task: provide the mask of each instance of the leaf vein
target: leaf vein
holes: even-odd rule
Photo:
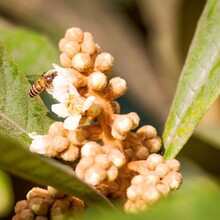
[[[12,125],[18,129],[19,130],[28,135],[28,132],[20,126],[15,122],[12,120],[2,112],[0,110],[0,117],[3,117],[1,118],[7,121]]]

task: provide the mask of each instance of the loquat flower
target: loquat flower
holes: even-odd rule
[[[54,79],[53,84],[54,86],[53,97],[61,103],[55,104],[53,104],[51,108],[54,113],[63,118],[67,118],[64,121],[64,128],[68,130],[73,130],[77,128],[83,115],[92,105],[95,101],[95,97],[94,96],[90,96],[86,98],[82,97],[78,92],[76,88],[73,86],[68,78],[64,78],[63,76],[66,72],[63,67],[61,69],[62,70],[57,73],[61,73]],[[60,70],[60,68],[61,67],[55,66],[56,68]]]

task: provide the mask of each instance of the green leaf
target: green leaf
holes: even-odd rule
[[[63,165],[59,163],[52,159],[45,158],[38,155],[32,153],[27,150],[20,145],[1,135],[0,136],[0,167],[8,171],[27,179],[35,182],[41,185],[47,186],[50,185],[70,195],[76,196],[84,200],[87,204],[96,206],[100,211],[104,211],[106,208],[114,210],[113,205],[102,195],[90,187],[79,179],[74,175],[74,171],[68,166]]]
[[[165,127],[163,134],[163,140],[165,151],[164,159],[172,158],[176,156],[187,141],[202,118],[209,108],[219,95],[220,91],[220,45],[220,1],[216,0],[208,0],[201,17],[192,43],[181,75],[175,97]]]
[[[4,198],[5,199],[0,199],[0,218],[2,218],[7,215],[12,211],[14,203],[14,199],[12,187],[11,181],[9,176],[4,172],[0,170],[0,198]]]
[[[58,63],[58,51],[45,36],[40,35],[34,32],[27,29],[14,27],[14,26],[4,23],[0,23],[0,40],[4,42],[5,45],[12,55],[14,59],[23,72],[28,75],[41,75],[43,72],[52,68],[51,63]]]
[[[49,116],[47,110],[43,104],[39,97],[32,99],[29,97],[28,92],[30,88],[30,84],[24,75],[13,62],[6,51],[1,42],[0,45],[0,105],[0,134],[7,135],[12,137],[19,142],[20,142],[25,146],[30,143],[30,139],[27,134],[31,132],[44,133],[48,130],[49,126],[53,121]]]
[[[27,75],[28,79],[32,82],[36,81],[42,73],[52,68],[52,63],[58,63],[58,49],[54,47],[54,45],[49,41],[47,37],[35,32],[28,29],[23,28],[14,26],[7,23],[0,19],[0,38],[4,43],[6,47],[10,52],[12,54],[13,58],[18,65],[21,70]],[[40,96],[47,107],[50,111],[50,107],[55,101],[49,94],[45,93],[41,93]],[[54,119],[58,120],[58,117],[52,112],[50,112],[52,116]]]
[[[165,199],[161,199],[158,203],[153,206],[151,206],[147,212],[141,212],[134,215],[128,215],[121,213],[116,213],[106,212],[103,216],[99,216],[95,215],[91,212],[85,214],[84,220],[94,220],[98,219],[113,220],[111,219],[120,220],[172,220],[208,220],[215,220],[219,219],[219,215],[220,201],[219,203],[220,192],[218,184],[206,178],[202,177],[190,178],[177,192],[172,194]]]

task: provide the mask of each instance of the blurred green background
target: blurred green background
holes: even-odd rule
[[[11,37],[6,39],[2,31],[5,26],[12,28],[23,27],[44,36],[51,41],[52,46],[54,45],[55,62],[57,62],[59,53],[57,46],[59,39],[63,37],[66,29],[70,27],[79,27],[85,31],[91,32],[103,51],[109,52],[115,57],[115,62],[111,76],[120,76],[128,82],[128,91],[126,95],[119,99],[123,114],[134,110],[141,116],[141,125],[150,124],[156,127],[160,135],[163,129],[175,91],[180,73],[199,18],[205,4],[205,0],[95,0],[87,0],[75,1],[65,0],[61,1],[55,0],[7,0],[0,0],[0,39],[7,42],[8,48],[12,53],[16,61],[22,55],[22,51],[15,50],[16,38]],[[218,99],[200,124],[194,135],[180,153],[178,157],[182,165],[181,171],[185,180],[180,190],[174,193],[166,200],[157,205],[145,218],[154,219],[162,215],[164,220],[173,217],[181,219],[220,219],[220,215],[218,211],[220,207],[220,189],[219,185],[220,169],[220,102]],[[0,219],[11,219],[12,208],[15,202],[24,198],[29,189],[36,185],[17,177],[0,172]],[[41,63],[37,63],[29,58],[33,64],[30,75],[40,75],[39,69],[46,70],[51,68],[45,58],[41,58]],[[32,50],[31,44],[27,44],[26,53]],[[38,57],[45,57],[39,49]],[[11,42],[13,46],[9,47]]]

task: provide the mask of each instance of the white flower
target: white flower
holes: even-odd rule
[[[68,129],[69,130],[73,130],[77,128],[82,117],[86,110],[88,110],[92,105],[95,100],[95,96],[90,96],[87,98],[81,97],[76,88],[72,85],[72,79],[65,68],[59,67],[58,65],[54,64],[53,65],[56,70],[57,70],[58,74],[53,81],[53,85],[54,87],[52,96],[61,103],[51,105],[53,106],[52,107],[52,111],[61,117],[66,118],[64,122],[64,128]]]
[[[46,154],[47,152],[47,150],[50,145],[50,139],[49,135],[37,135],[37,133],[35,132],[29,134],[29,137],[33,139],[33,140],[30,146],[30,151],[35,153],[42,154]]]

